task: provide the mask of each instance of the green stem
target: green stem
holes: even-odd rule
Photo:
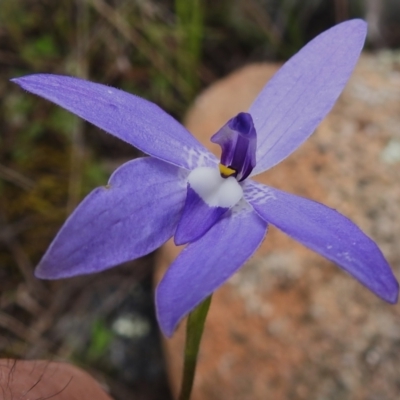
[[[189,314],[186,331],[186,339],[184,357],[184,365],[181,389],[179,400],[189,400],[191,394],[194,378],[198,354],[201,338],[203,333],[205,320],[208,312],[211,301],[211,296],[209,296]]]

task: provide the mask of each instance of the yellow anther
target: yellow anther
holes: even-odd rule
[[[235,174],[236,172],[238,172],[233,169],[225,166],[226,165],[219,164],[219,168],[221,176],[225,178],[226,178]]]

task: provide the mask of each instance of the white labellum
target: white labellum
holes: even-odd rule
[[[191,172],[188,177],[188,182],[190,186],[209,207],[219,207],[230,208],[237,204],[243,196],[243,189],[234,177],[222,178],[218,169],[207,167],[198,167]]]

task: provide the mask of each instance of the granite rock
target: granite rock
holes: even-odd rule
[[[254,257],[245,266],[214,294],[203,337],[194,387],[193,400],[337,399],[346,400],[392,400],[400,397],[400,307],[386,304],[334,265],[271,227],[265,241]],[[363,55],[351,79],[335,107],[308,141],[282,163],[256,178],[261,182],[329,205],[349,217],[377,242],[393,268],[395,275],[400,275],[400,54],[385,51],[376,55]],[[217,82],[199,96],[187,115],[186,126],[204,144],[217,154],[219,149],[209,142],[209,137],[237,112],[246,110],[261,88],[277,69],[277,65],[255,64],[246,67]],[[172,339],[164,341],[171,382],[176,394],[180,383],[185,324],[182,323]],[[158,279],[180,250],[169,241],[160,252]]]

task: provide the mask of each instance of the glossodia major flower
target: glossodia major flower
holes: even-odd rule
[[[330,110],[344,87],[359,57],[366,35],[366,23],[360,19],[340,24],[321,34],[290,59],[266,85],[248,111],[237,114],[210,139],[222,147],[221,161],[205,148],[179,123],[152,103],[114,88],[70,77],[42,74],[19,78],[14,81],[28,91],[48,99],[121,139],[137,147],[150,156],[127,162],[114,172],[107,186],[98,188],[88,195],[63,226],[36,269],[36,277],[54,279],[97,272],[150,253],[173,236],[177,245],[187,245],[167,271],[156,291],[156,304],[159,323],[165,335],[170,336],[181,319],[222,284],[251,257],[265,237],[269,222],[290,236],[338,265],[388,303],[396,303],[398,295],[398,283],[377,245],[349,220],[336,211],[321,204],[257,183],[249,178],[272,167],[287,157],[310,136],[319,123]]]

